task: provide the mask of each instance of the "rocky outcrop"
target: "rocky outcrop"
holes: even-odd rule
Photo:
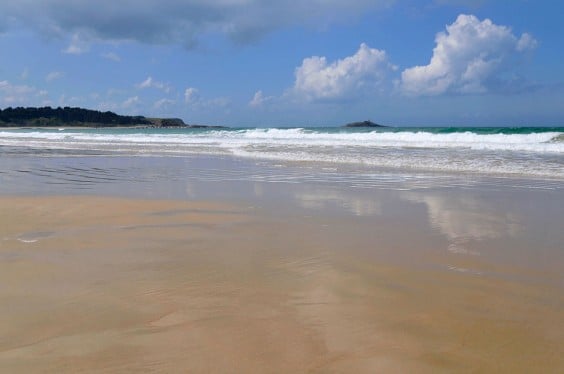
[[[344,127],[385,127],[387,126],[380,125],[370,121],[363,121],[361,122],[357,122],[349,123],[343,126]]]
[[[150,120],[155,127],[173,127],[196,128],[226,128],[223,126],[206,125],[194,124],[186,124],[182,119],[178,118],[150,118]]]

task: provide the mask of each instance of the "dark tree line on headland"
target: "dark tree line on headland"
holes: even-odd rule
[[[152,121],[142,116],[124,116],[108,111],[104,112],[79,108],[66,107],[62,108],[40,107],[41,108],[31,107],[24,108],[20,107],[13,108],[9,107],[0,111],[0,127],[17,126],[59,126],[63,125],[70,126],[116,126],[153,125]]]

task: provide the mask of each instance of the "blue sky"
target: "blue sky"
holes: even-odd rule
[[[391,125],[564,125],[564,24],[560,19],[564,6],[555,1],[494,0],[312,0],[308,1],[212,0],[21,0],[17,1],[0,0],[0,106],[77,106],[120,113],[183,118],[188,123],[220,124],[233,126],[336,125],[351,121],[368,119]]]

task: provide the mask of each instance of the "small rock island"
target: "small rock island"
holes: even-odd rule
[[[367,121],[355,122],[349,123],[343,126],[344,127],[350,128],[375,127],[387,127],[373,122],[371,121],[365,120]]]

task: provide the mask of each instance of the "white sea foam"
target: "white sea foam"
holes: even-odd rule
[[[36,239],[24,239],[18,238],[17,240],[23,243],[34,243],[39,241]]]
[[[561,132],[537,132],[526,134],[482,134],[471,132],[436,133],[423,131],[374,131],[370,132],[330,131],[319,131],[300,128],[290,129],[270,129],[215,130],[211,131],[178,131],[162,132],[146,130],[132,131],[30,131],[0,131],[0,145],[39,148],[122,152],[128,154],[229,154],[248,158],[354,164],[386,167],[452,171],[517,174],[559,177],[564,178],[564,144]]]
[[[137,133],[115,134],[111,133],[57,132],[0,132],[0,142],[29,140],[48,141],[59,143],[77,142],[94,143],[186,144],[215,144],[227,147],[234,146],[259,145],[290,145],[380,147],[450,148],[484,149],[499,150],[516,150],[538,152],[549,152],[564,153],[564,142],[558,142],[552,141],[562,134],[558,132],[551,132],[524,134],[478,134],[470,132],[441,134],[432,133],[421,131],[347,133],[343,132],[326,133],[297,128],[299,129],[253,129],[234,131],[214,131],[198,133],[173,133],[167,134]]]
[[[475,275],[482,275],[482,273],[480,271],[464,268],[448,265],[448,270],[461,273],[465,273]]]

